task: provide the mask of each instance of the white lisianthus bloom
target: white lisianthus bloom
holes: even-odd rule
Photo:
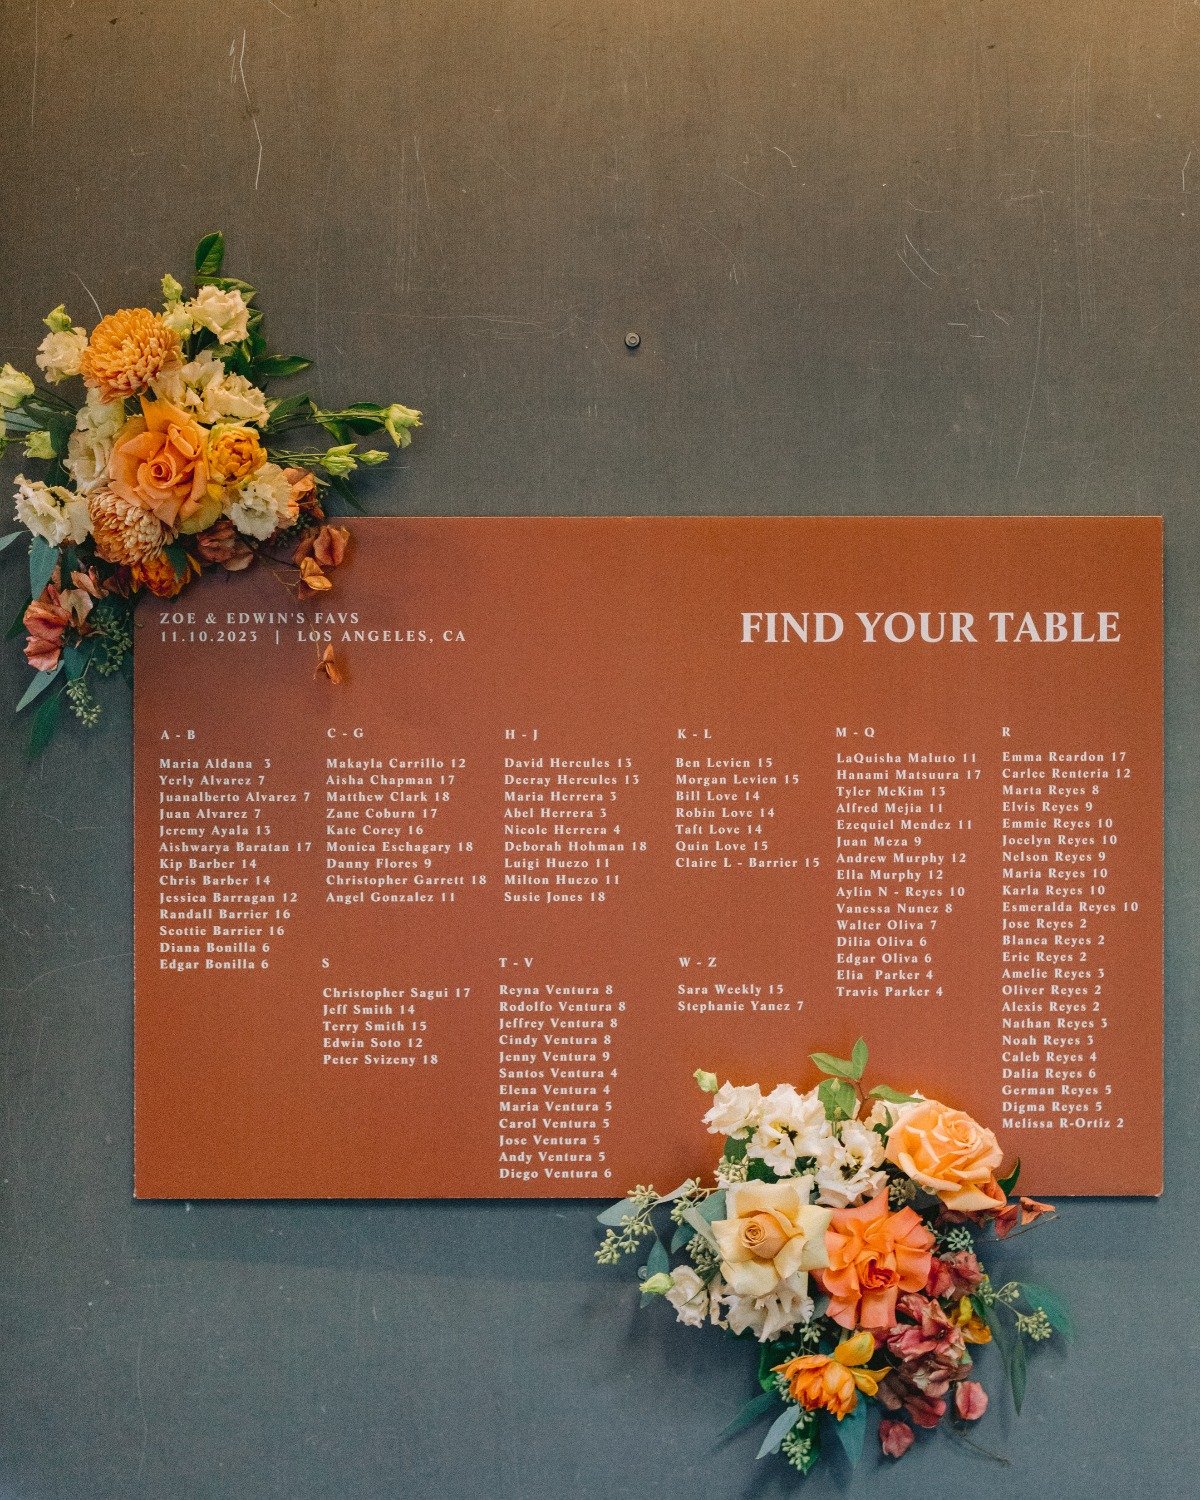
[[[227,372],[223,362],[210,350],[205,350],[186,365],[163,373],[154,382],[155,394],[186,412],[204,425],[214,425],[223,420],[264,426],[269,417],[270,409],[264,393],[243,376]]]
[[[278,465],[268,463],[260,466],[240,488],[228,492],[227,512],[235,527],[244,534],[264,541],[277,530],[295,523],[299,508],[293,497],[291,483]]]
[[[762,1099],[761,1091],[757,1085],[735,1086],[726,1081],[715,1093],[712,1104],[703,1118],[709,1132],[742,1138],[757,1122]]]
[[[709,1294],[706,1284],[690,1266],[681,1266],[671,1272],[671,1288],[664,1294],[667,1301],[675,1308],[677,1321],[689,1326],[698,1327],[703,1325],[709,1313]]]
[[[842,1124],[835,1159],[819,1167],[816,1174],[817,1202],[836,1209],[844,1209],[875,1197],[886,1185],[886,1173],[879,1169],[883,1161],[883,1144],[878,1134],[862,1121],[852,1119]]]
[[[750,1328],[760,1342],[767,1342],[810,1320],[814,1312],[814,1303],[806,1288],[796,1287],[790,1280],[780,1283],[772,1293],[757,1297],[730,1293],[723,1299],[726,1306],[725,1320],[731,1331],[738,1335]]]
[[[9,410],[18,407],[26,398],[34,393],[35,387],[31,379],[9,363],[5,363],[0,370],[0,409]]]
[[[65,379],[79,374],[81,358],[87,346],[88,338],[86,331],[77,326],[65,331],[51,331],[42,340],[35,356],[37,365],[43,372],[50,383],[58,383]]]
[[[89,388],[86,404],[78,411],[75,428],[68,440],[68,452],[64,464],[80,494],[87,495],[106,477],[114,441],[125,420],[124,402],[104,403],[94,389]]]
[[[196,295],[186,306],[195,325],[209,330],[215,334],[220,344],[227,345],[236,344],[247,338],[249,309],[240,291],[236,289],[223,290],[207,285],[200,288]]]
[[[822,1103],[814,1090],[801,1095],[791,1085],[783,1084],[774,1089],[763,1101],[759,1114],[760,1123],[751,1140],[747,1155],[761,1159],[779,1176],[786,1176],[793,1172],[798,1158],[814,1158],[819,1165],[830,1162],[836,1152],[836,1140]]]
[[[62,486],[49,486],[42,482],[29,480],[22,474],[16,478],[15,507],[17,520],[36,536],[57,547],[69,542],[77,545],[89,534],[90,526],[86,499]]]
[[[195,321],[189,306],[179,301],[164,306],[161,316],[164,323],[183,341],[191,335],[195,327]]]

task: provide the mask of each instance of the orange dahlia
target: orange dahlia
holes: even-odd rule
[[[131,397],[146,389],[159,374],[180,362],[181,347],[178,336],[160,316],[144,308],[120,310],[102,319],[93,331],[80,361],[80,371],[86,384],[96,389],[105,403]]]
[[[94,490],[87,501],[96,549],[100,557],[111,563],[131,565],[141,563],[158,556],[172,535],[151,511],[146,510],[138,503],[105,488]]]

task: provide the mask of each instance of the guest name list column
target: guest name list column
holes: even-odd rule
[[[359,521],[332,595],[296,601],[266,569],[232,581],[211,574],[178,599],[147,606],[136,654],[136,1179],[141,1196],[609,1196],[646,1179],[665,1187],[703,1168],[711,1152],[691,1074],[700,1066],[736,1081],[811,1083],[807,1054],[869,1040],[875,1078],[936,1093],[994,1126],[1031,1192],[1155,1192],[1160,1148],[1161,729],[1159,535],[1154,521],[510,520]]]

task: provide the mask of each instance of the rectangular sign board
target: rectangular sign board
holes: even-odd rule
[[[1158,518],[777,518],[357,518],[333,591],[298,602],[268,566],[234,577],[210,573],[180,598],[145,605],[136,647],[135,856],[136,1001],[135,1192],[147,1198],[613,1197],[646,1180],[664,1189],[712,1165],[695,1068],[738,1082],[816,1082],[807,1054],[869,1041],[872,1077],[939,1096],[992,1125],[1030,1193],[1154,1194],[1162,1187],[1162,537]]]

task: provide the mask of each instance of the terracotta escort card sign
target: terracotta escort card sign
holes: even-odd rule
[[[867,1037],[880,1077],[919,1084],[994,1124],[1027,1192],[1159,1192],[1161,1159],[1162,533],[1158,519],[423,518],[358,520],[334,591],[298,604],[265,568],[231,588],[218,576],[144,614],[136,650],[136,1192],[143,1197],[615,1197],[648,1169],[662,1188],[692,1172],[703,1144],[689,1128],[647,1143],[656,1121],[698,1119],[693,1070],[764,1084],[808,1074],[807,1052]],[[342,682],[315,670],[330,648]]]

